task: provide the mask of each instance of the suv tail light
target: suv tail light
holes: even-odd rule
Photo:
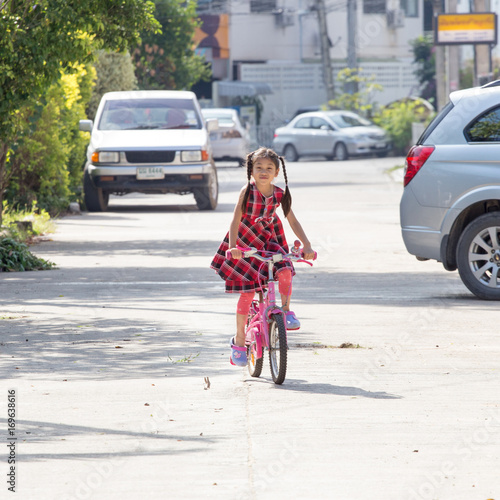
[[[407,186],[408,184],[414,177],[432,153],[436,147],[432,146],[413,146],[408,153],[406,158],[406,162],[404,180],[404,186]]]

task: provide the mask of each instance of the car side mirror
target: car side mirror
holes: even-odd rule
[[[91,120],[80,120],[79,123],[79,130],[82,131],[91,132],[93,127],[93,121]]]
[[[330,131],[333,130],[332,127],[331,127],[327,125],[323,125],[319,128],[322,130]]]
[[[215,131],[219,129],[219,124],[218,119],[211,118],[206,120],[206,125],[208,133],[209,132]]]

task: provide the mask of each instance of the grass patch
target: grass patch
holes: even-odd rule
[[[197,355],[189,355],[179,359],[175,360],[172,358],[167,354],[168,357],[170,362],[173,364],[182,363],[190,363],[200,355],[200,353],[195,354]]]
[[[354,344],[349,342],[347,342],[339,345],[339,348],[344,349],[357,349],[364,348],[358,344]]]
[[[29,251],[28,244],[34,240],[38,236],[55,231],[55,225],[50,216],[45,210],[37,210],[36,203],[34,203],[31,209],[12,210],[8,208],[5,200],[2,209],[2,225],[0,229],[0,272],[12,271],[48,270],[55,267],[55,264],[35,256]]]
[[[386,169],[383,171],[387,174],[390,174],[399,170],[405,168],[405,165],[396,165],[394,166]]]
[[[20,242],[30,242],[34,237],[49,233],[55,232],[55,225],[48,212],[44,210],[38,210],[35,203],[31,209],[26,209],[14,210],[7,208],[6,202],[4,202],[2,213],[2,236],[13,239]]]
[[[320,342],[314,342],[310,343],[303,343],[305,344],[298,343],[291,346],[296,347],[294,348],[311,349],[361,349],[365,348],[359,344],[355,344],[347,342],[343,343],[338,346],[324,344]]]

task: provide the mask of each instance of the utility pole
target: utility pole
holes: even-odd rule
[[[348,36],[347,59],[347,67],[352,70],[357,70],[358,66],[357,59],[356,36],[357,28],[357,0],[347,0],[347,22]],[[351,82],[346,85],[346,91],[351,94],[357,92],[357,85],[355,82]]]
[[[491,47],[487,44],[474,44],[474,86],[478,86],[488,82],[492,78]],[[490,10],[490,2],[487,0],[473,0],[471,4],[471,11],[476,13],[487,12]]]
[[[436,95],[437,101],[435,105],[437,111],[441,110],[447,102],[447,97],[446,62],[445,46],[441,45],[437,45],[435,46],[436,88]],[[434,21],[437,22],[436,15],[443,12],[443,7],[442,0],[433,0],[433,7]]]
[[[324,0],[315,0],[315,9],[317,12],[319,26],[321,45],[322,60],[324,77],[324,82],[328,101],[335,99],[334,91],[333,73],[330,55],[330,44],[328,36],[326,18],[326,14]]]

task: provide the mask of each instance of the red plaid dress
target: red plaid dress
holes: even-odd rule
[[[261,250],[289,252],[282,224],[276,213],[276,209],[280,204],[284,191],[275,185],[273,195],[267,198],[259,192],[254,183],[252,182],[246,209],[242,216],[238,231],[237,245],[243,247],[252,247]],[[226,293],[235,293],[250,292],[259,289],[259,269],[262,263],[252,257],[235,260],[229,260],[225,259],[225,253],[229,248],[229,233],[227,233],[215,255],[210,267],[216,271],[226,284]],[[292,264],[285,262],[275,263],[275,278],[283,268],[287,267],[294,273]],[[267,282],[267,266],[263,266],[260,272],[261,280]]]

